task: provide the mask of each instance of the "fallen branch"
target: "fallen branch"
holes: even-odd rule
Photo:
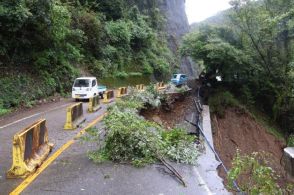
[[[185,188],[187,186],[183,178],[173,166],[167,162],[164,158],[160,157],[158,157],[158,158],[168,170],[170,170],[173,174],[174,175],[178,178]]]

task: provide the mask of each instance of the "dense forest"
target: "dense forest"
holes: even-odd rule
[[[80,71],[91,74],[100,78],[109,76],[124,77],[131,75],[153,74],[159,76],[168,74],[175,65],[175,61],[171,52],[167,46],[166,36],[164,31],[165,19],[158,8],[157,1],[121,0],[2,0],[0,4],[0,87],[0,115],[9,111],[9,109],[20,105],[30,105],[34,100],[58,93],[66,93],[72,84],[73,78],[80,75]]]
[[[257,108],[265,113],[274,121],[278,124],[286,135],[294,133],[294,98],[293,94],[294,80],[294,11],[294,0],[235,0],[231,2],[232,8],[223,13],[226,22],[215,25],[202,25],[184,38],[184,43],[181,49],[182,54],[191,56],[197,61],[204,66],[206,77],[217,91],[221,88],[232,93],[239,100],[248,107],[252,107]],[[222,76],[222,82],[216,82],[215,76]]]

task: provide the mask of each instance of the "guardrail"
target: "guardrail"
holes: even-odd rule
[[[6,177],[9,178],[24,178],[35,171],[37,167],[39,167],[47,157],[53,148],[53,144],[49,143],[48,135],[48,131],[46,125],[46,119],[41,119],[14,135],[13,139],[13,143],[12,154],[13,160],[11,169],[7,172]]]
[[[103,96],[104,98],[103,99],[103,103],[111,103],[114,99],[114,91],[112,90],[107,90]]]
[[[186,120],[189,123],[195,127],[196,127],[196,133],[197,137],[202,136],[210,149],[215,155],[215,156],[220,163],[224,170],[227,175],[228,175],[228,170],[225,166],[219,155],[209,141],[204,133],[204,131],[202,125],[203,117],[202,119],[202,114],[203,108],[201,102],[200,93],[201,87],[199,87],[197,91],[197,97],[196,101],[194,98],[194,102],[196,110],[196,124],[195,124],[190,121]],[[237,192],[241,192],[241,190],[238,186],[237,182],[235,181],[233,181],[234,188],[235,188]]]
[[[127,95],[127,87],[121,87],[119,88],[118,89],[117,98],[120,98],[126,95]]]
[[[79,103],[78,103],[68,107],[67,109],[66,118],[66,122],[64,126],[64,129],[67,130],[72,130],[78,127],[82,123],[86,120],[83,114],[83,106],[81,102]]]
[[[91,98],[89,98],[88,111],[88,112],[93,113],[91,112],[95,112],[100,109],[101,109],[99,98],[101,96],[97,95]]]

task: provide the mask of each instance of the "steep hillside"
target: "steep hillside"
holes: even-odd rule
[[[0,19],[1,23],[0,40],[0,88],[1,92],[0,99],[0,113],[5,113],[7,109],[21,105],[31,106],[35,100],[52,95],[57,92],[63,94],[69,91],[73,80],[77,75],[90,74],[102,78],[109,77],[150,76],[155,75],[157,79],[162,80],[169,78],[170,74],[178,67],[186,73],[193,73],[192,66],[189,60],[181,59],[178,54],[178,49],[181,37],[187,32],[189,27],[185,13],[183,0],[163,1],[147,0],[143,1],[133,0],[112,0],[106,1],[98,0],[54,0],[46,1],[42,0],[32,1],[28,0],[20,1],[13,1],[5,0],[0,2]]]
[[[168,34],[168,40],[169,46],[177,57],[180,65],[179,67],[180,71],[194,78],[198,78],[199,72],[198,68],[194,62],[188,57],[180,57],[179,53],[179,49],[181,44],[182,37],[189,32],[190,29],[185,11],[185,0],[162,0],[159,6],[162,11],[165,15],[167,20],[166,31]]]
[[[203,21],[195,23],[194,23],[190,25],[191,31],[196,31],[203,25],[221,26],[225,25],[228,21],[228,15],[230,11],[231,10],[224,10],[226,11],[222,11],[213,16],[208,18]]]
[[[217,89],[225,88],[232,93],[246,105],[254,107],[261,112],[266,114],[270,119],[278,124],[283,134],[287,137],[294,133],[294,100],[293,96],[294,88],[294,66],[292,66],[294,61],[294,44],[293,40],[294,34],[294,27],[292,18],[294,7],[294,1],[267,0],[263,1],[231,1],[232,7],[229,11],[229,16],[226,23],[222,24],[221,16],[216,16],[218,20],[211,19],[206,22],[215,25],[203,25],[198,31],[192,32],[184,38],[181,52],[197,61],[201,61],[206,72],[205,80],[210,83],[211,87]],[[216,82],[216,77],[222,78],[222,82]]]
[[[224,117],[219,117],[215,115],[212,116],[213,129],[214,135],[214,144],[216,149],[219,153],[221,158],[226,166],[230,169],[232,166],[232,161],[235,156],[238,148],[241,154],[250,154],[254,152],[265,152],[270,154],[269,163],[276,173],[280,176],[279,183],[284,185],[287,178],[283,167],[281,164],[281,160],[283,153],[283,149],[286,144],[281,140],[277,139],[274,135],[270,134],[268,130],[262,125],[258,122],[249,114],[237,108],[230,108],[225,110]],[[223,178],[226,179],[225,173],[220,168],[220,173]]]

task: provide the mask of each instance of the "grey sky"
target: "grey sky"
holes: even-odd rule
[[[230,7],[229,2],[231,0],[186,0],[186,11],[188,18],[190,24],[194,22],[198,22],[203,20],[209,17],[214,15],[220,11],[224,10]]]

